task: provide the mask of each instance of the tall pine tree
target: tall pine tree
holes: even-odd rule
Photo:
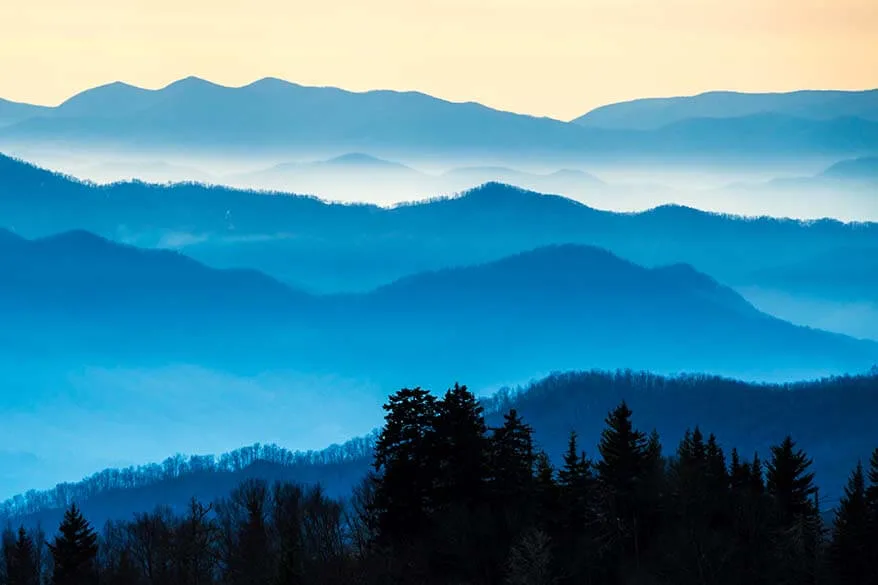
[[[9,558],[9,564],[7,568],[7,579],[8,585],[39,585],[39,568],[37,564],[37,559],[34,541],[22,526],[18,531],[16,540]]]
[[[814,474],[810,470],[812,462],[802,450],[797,448],[791,437],[787,436],[780,444],[771,448],[771,458],[767,464],[766,489],[770,499],[775,546],[774,581],[778,584],[798,585],[804,583],[813,583],[819,579],[819,555],[821,551],[822,530],[816,498],[817,488],[814,482]]]
[[[599,447],[601,459],[596,465],[605,506],[609,512],[607,528],[611,531],[610,540],[616,542],[615,553],[620,566],[624,566],[624,562],[618,555],[633,556],[634,568],[639,571],[643,551],[646,544],[644,537],[648,532],[648,519],[654,514],[650,491],[655,487],[651,481],[655,462],[651,461],[647,437],[633,426],[631,410],[624,401],[605,418],[606,427],[602,432]]]
[[[435,504],[436,462],[435,454],[437,407],[435,398],[427,391],[419,388],[401,390],[391,396],[385,406],[385,424],[378,438],[375,448],[374,466],[378,475],[374,500],[378,524],[378,536],[384,543],[409,544],[410,540],[426,530]]]
[[[798,519],[816,515],[817,510],[814,504],[814,497],[817,488],[814,482],[814,474],[810,470],[812,462],[802,450],[797,448],[791,437],[787,436],[782,443],[771,448],[772,457],[767,466],[767,476],[766,487],[773,500],[775,515],[781,526],[788,527]]]
[[[436,493],[437,505],[444,506],[455,504],[470,506],[478,504],[483,497],[488,471],[488,441],[482,407],[476,398],[466,387],[455,384],[437,404],[437,415],[435,421],[435,432],[437,439],[435,446],[435,456],[438,464]]]
[[[52,579],[53,585],[90,585],[97,582],[97,572],[96,561],[98,550],[97,535],[89,523],[85,520],[75,503],[65,513],[64,518],[59,529],[59,533],[49,547],[54,562]]]
[[[533,444],[532,431],[513,408],[504,417],[504,423],[501,427],[494,429],[491,438],[490,479],[490,491],[494,533],[493,537],[495,547],[492,555],[495,560],[506,558],[512,545],[518,540],[526,529],[534,524],[538,503],[536,496],[536,483],[534,475],[536,464],[536,455]],[[496,574],[491,580],[499,578]]]

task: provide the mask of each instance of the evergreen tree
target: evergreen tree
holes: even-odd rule
[[[715,436],[711,433],[708,438],[707,446],[706,450],[708,489],[715,501],[725,501],[729,487],[729,476],[726,467],[726,463],[725,456],[722,449],[719,445]]]
[[[435,462],[435,484],[432,492],[434,533],[429,546],[434,576],[450,580],[470,581],[479,573],[483,560],[479,543],[484,541],[484,506],[487,496],[489,445],[482,407],[476,398],[466,387],[455,384],[438,403],[432,456]]]
[[[576,494],[577,497],[585,495],[585,491],[588,489],[591,476],[591,463],[586,457],[585,452],[578,449],[577,444],[577,435],[575,431],[571,431],[568,443],[568,447],[563,459],[563,465],[558,475],[559,479],[559,484],[567,491]]]
[[[730,488],[735,495],[739,495],[749,489],[750,477],[750,465],[747,463],[742,463],[737,449],[733,447],[730,457],[729,474]]]
[[[729,472],[730,488],[729,509],[732,534],[730,548],[733,569],[729,571],[731,583],[744,582],[755,585],[767,582],[769,571],[773,561],[767,541],[767,530],[762,473],[762,465],[757,453],[751,462],[741,461],[737,450],[733,448]]]
[[[652,465],[654,474],[657,480],[659,484],[665,472],[664,465],[665,463],[662,452],[662,447],[657,429],[653,429],[648,437],[646,449],[647,459]]]
[[[588,580],[593,567],[594,555],[590,542],[593,535],[590,529],[592,514],[591,508],[595,498],[592,465],[584,451],[579,450],[577,443],[577,433],[571,432],[559,476],[559,485],[561,509],[554,540],[558,549],[561,575],[561,583],[576,583]]]
[[[831,548],[831,558],[838,585],[863,585],[871,575],[871,571],[875,564],[869,554],[869,524],[865,482],[862,464],[858,463],[848,482],[836,511]]]
[[[532,490],[536,457],[533,445],[532,428],[524,422],[515,409],[511,409],[504,417],[504,423],[502,427],[495,429],[491,439],[492,452],[491,463],[491,473],[495,492],[503,496],[515,499],[528,496]]]
[[[577,444],[577,436],[575,432],[571,432],[568,442],[568,447],[563,459],[563,465],[558,475],[563,504],[565,508],[565,516],[575,532],[581,532],[587,520],[589,506],[593,497],[593,476],[591,462],[586,456],[585,452],[578,449]]]
[[[548,456],[543,450],[536,455],[535,493],[537,494],[540,523],[550,533],[554,532],[554,527],[562,511],[558,485],[555,481],[555,471]]]
[[[624,401],[619,406],[609,413],[605,421],[606,427],[602,432],[599,447],[601,459],[597,464],[598,476],[609,515],[607,528],[611,530],[610,540],[617,543],[616,553],[633,555],[635,569],[639,571],[642,552],[646,544],[643,537],[648,532],[647,519],[653,515],[652,505],[654,493],[649,493],[654,487],[651,482],[654,463],[650,461],[647,438],[642,432],[634,428],[631,418],[632,412]]]
[[[378,520],[378,536],[385,543],[410,543],[411,539],[426,529],[435,504],[436,460],[434,447],[437,406],[435,398],[427,391],[419,388],[401,390],[391,396],[385,406],[385,424],[378,438],[375,448],[374,466],[378,475],[374,503]]]
[[[488,441],[482,407],[476,398],[466,387],[455,384],[437,404],[437,416],[435,422],[435,434],[440,440],[436,441],[435,457],[438,461],[436,494],[437,505],[446,506],[456,503],[469,506],[476,505],[482,499],[487,478]]]
[[[97,582],[96,558],[98,550],[97,541],[97,535],[91,526],[85,519],[76,505],[72,504],[65,514],[59,529],[60,533],[49,546],[54,565],[52,579],[54,585],[89,585]]]
[[[796,449],[796,444],[789,435],[780,444],[771,448],[772,457],[767,466],[767,478],[766,487],[773,500],[776,517],[782,527],[790,527],[798,518],[814,516],[818,513],[813,500],[816,490],[813,473],[809,471],[812,462],[801,449]]]
[[[536,499],[535,478],[536,455],[533,444],[532,430],[513,409],[504,415],[504,423],[501,427],[494,429],[491,438],[490,486],[494,548],[491,557],[491,563],[496,567],[489,580],[496,581],[501,577],[495,573],[509,553],[510,548],[527,528],[535,524],[538,503]]]
[[[677,456],[678,466],[685,471],[700,476],[704,474],[707,464],[707,454],[703,434],[697,425],[693,432],[687,429],[678,449]]]
[[[780,444],[771,448],[772,457],[766,467],[766,489],[770,498],[775,546],[774,581],[779,584],[798,585],[802,583],[812,583],[817,580],[819,571],[818,560],[822,538],[822,530],[816,501],[817,489],[814,483],[814,475],[810,470],[812,462],[802,450],[797,448],[791,437],[787,436]]]
[[[706,442],[700,428],[696,426],[693,432],[687,431],[679,446],[671,480],[673,497],[669,505],[673,514],[668,514],[671,526],[665,528],[665,534],[671,536],[663,540],[666,562],[674,581],[682,585],[689,583],[716,583],[728,572],[730,561],[728,551],[731,532],[724,521],[724,513],[728,495],[724,454],[718,445],[715,436],[711,434]]]
[[[616,502],[616,509],[620,512],[630,512],[640,488],[646,471],[647,455],[647,440],[644,434],[634,428],[631,419],[632,412],[624,401],[616,408],[611,411],[605,421],[606,427],[602,432],[599,447],[601,458],[597,465],[600,480]]]
[[[18,531],[16,540],[8,562],[10,563],[7,568],[7,581],[8,585],[39,585],[39,568],[37,564],[37,557],[34,542],[22,526]]]

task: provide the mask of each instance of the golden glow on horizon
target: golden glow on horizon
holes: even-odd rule
[[[359,91],[377,88],[417,90],[455,101],[474,100],[502,109],[568,119],[602,104],[641,97],[691,94],[713,89],[748,91],[785,91],[808,88],[859,89],[878,87],[878,0],[416,0],[313,0],[3,0],[0,4],[0,98],[54,106],[80,90],[118,80],[153,89],[192,74],[226,85],[242,85],[269,75],[308,85],[331,85]]]

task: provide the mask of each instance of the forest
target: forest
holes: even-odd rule
[[[211,504],[193,499],[185,513],[175,513],[166,507],[95,527],[73,503],[54,533],[8,526],[2,537],[2,579],[7,585],[82,585],[431,584],[740,584],[810,584],[867,585],[878,583],[878,449],[851,471],[844,493],[829,520],[821,516],[820,497],[810,456],[790,436],[780,437],[763,462],[759,455],[724,449],[710,429],[691,427],[676,446],[663,445],[657,432],[638,428],[624,400],[607,413],[594,453],[586,453],[576,432],[570,433],[566,451],[557,466],[535,443],[533,429],[514,407],[495,424],[488,424],[483,405],[466,387],[457,384],[439,397],[422,388],[405,388],[391,395],[384,406],[385,421],[374,443],[372,470],[347,499],[332,499],[319,487],[251,479]]]

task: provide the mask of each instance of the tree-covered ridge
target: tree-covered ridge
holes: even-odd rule
[[[14,496],[0,504],[0,518],[9,519],[24,516],[51,509],[66,508],[75,503],[81,504],[96,496],[119,490],[131,490],[148,487],[189,476],[238,473],[259,462],[280,466],[292,470],[308,467],[323,467],[370,457],[374,440],[374,433],[363,437],[358,437],[344,443],[332,445],[322,450],[292,451],[273,444],[263,445],[259,443],[216,456],[212,455],[196,455],[186,456],[179,454],[169,457],[162,462],[124,468],[104,469],[78,482],[61,483],[48,490],[33,490]]]
[[[531,425],[513,408],[494,424],[485,418],[484,406],[463,386],[456,385],[439,397],[421,388],[405,388],[391,395],[384,407],[386,421],[375,442],[373,469],[348,500],[332,500],[318,487],[304,489],[293,484],[249,480],[211,505],[193,500],[182,514],[160,506],[153,512],[107,523],[98,534],[74,504],[68,509],[56,535],[47,542],[42,532],[8,529],[3,538],[2,582],[10,584],[207,585],[328,583],[333,584],[579,584],[791,584],[874,585],[878,577],[878,449],[854,468],[830,528],[821,519],[811,457],[789,434],[772,445],[766,458],[724,449],[716,435],[697,425],[687,430],[675,448],[663,445],[657,432],[646,432],[625,400],[606,413],[595,452],[582,451],[578,434],[569,433],[563,461],[556,467],[536,443]]]
[[[657,429],[665,441],[681,441],[687,429],[699,424],[712,430],[725,446],[734,445],[744,454],[758,452],[763,459],[770,457],[770,448],[779,438],[791,433],[814,456],[823,509],[835,508],[846,478],[859,457],[865,460],[878,440],[872,413],[878,410],[878,372],[790,384],[755,384],[715,376],[695,375],[662,376],[644,372],[586,372],[557,373],[526,386],[506,388],[479,400],[489,425],[501,425],[503,414],[514,408],[533,427],[535,442],[553,464],[560,465],[567,450],[570,430],[578,432],[580,446],[591,452],[596,451],[605,413],[623,399],[635,410],[646,429]],[[108,468],[78,483],[65,483],[47,491],[31,491],[7,500],[0,509],[0,518],[50,525],[60,521],[60,511],[75,501],[100,521],[148,511],[160,502],[182,508],[192,495],[217,496],[245,478],[290,480],[299,483],[321,483],[333,497],[344,495],[367,468],[376,436],[371,435],[318,451],[297,453],[272,445],[256,445],[220,456],[174,456],[160,463],[121,470]]]
[[[878,223],[848,223],[832,220],[802,221],[767,217],[751,218],[699,211],[675,204],[640,212],[622,213],[599,210],[561,196],[545,195],[497,183],[484,184],[454,197],[384,208],[373,205],[343,205],[300,195],[259,193],[225,187],[194,184],[151,185],[135,181],[102,186],[85,184],[0,154],[0,226],[32,239],[81,228],[101,236],[146,247],[173,247],[210,266],[223,268],[246,266],[295,285],[322,292],[363,291],[417,272],[486,262],[545,245],[573,243],[601,247],[646,267],[684,262],[730,286],[770,285],[791,292],[825,289],[830,298],[873,298],[874,272],[856,262],[874,255],[878,244]],[[841,258],[849,277],[841,282],[827,282],[807,272],[796,278],[773,272],[784,268],[832,270]],[[455,238],[448,238],[449,225],[454,226]]]

